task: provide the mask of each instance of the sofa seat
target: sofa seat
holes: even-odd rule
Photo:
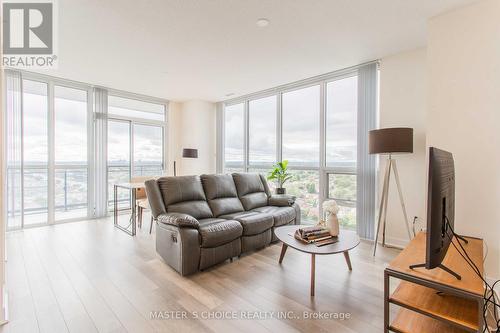
[[[239,222],[243,227],[243,236],[247,236],[254,235],[261,233],[269,229],[273,226],[273,217],[270,215],[265,213],[246,211],[248,212],[244,212],[236,213],[220,216],[220,218],[233,219]]]
[[[265,213],[272,216],[274,220],[274,227],[276,227],[288,224],[294,220],[296,216],[296,210],[292,207],[287,207],[267,206],[259,207],[252,210],[252,211],[261,213]]]
[[[201,248],[207,248],[216,247],[230,242],[241,237],[243,232],[243,228],[239,221],[223,219],[212,218],[208,218],[199,220],[199,231],[201,238]]]

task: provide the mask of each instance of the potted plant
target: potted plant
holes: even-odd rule
[[[289,173],[288,172],[287,168],[288,164],[288,160],[284,160],[281,162],[279,162],[274,165],[273,164],[273,168],[269,173],[267,179],[272,180],[277,182],[276,194],[285,194],[286,190],[283,186],[285,182],[291,178],[291,174]]]

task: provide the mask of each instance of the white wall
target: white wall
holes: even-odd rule
[[[425,225],[426,175],[426,149],[425,144],[426,120],[426,52],[424,48],[401,53],[381,59],[380,64],[380,107],[379,124],[380,128],[389,127],[412,127],[414,131],[414,154],[396,155],[397,163],[408,216],[411,224],[414,216],[419,216],[420,225]],[[386,239],[388,243],[399,246],[403,246],[409,241],[395,181],[393,175],[390,186],[387,219]],[[379,170],[379,189],[382,189],[386,157],[381,156]]]
[[[188,101],[181,103],[170,103],[169,108],[169,149],[169,159],[170,173],[173,174],[173,161],[177,160],[177,175],[197,175],[205,173],[216,173],[216,112],[215,103],[200,101]],[[198,159],[182,158],[182,148],[193,148],[198,149]]]
[[[430,20],[428,30],[428,83],[427,144],[445,149],[454,153],[456,174],[456,203],[455,226],[458,233],[482,237],[487,241],[489,252],[486,262],[486,275],[493,277],[500,276],[500,148],[500,0],[486,0],[439,16]]]
[[[182,103],[176,102],[169,102],[168,109],[168,135],[167,139],[168,159],[168,175],[174,175],[174,161],[177,161],[177,171],[179,171],[179,165],[181,153],[181,140],[180,135],[181,131],[182,107]]]

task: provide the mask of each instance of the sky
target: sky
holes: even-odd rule
[[[55,125],[54,129],[55,159],[56,164],[87,164],[87,91],[57,86],[54,91],[55,96],[54,107]],[[33,163],[44,164],[48,163],[48,129],[47,84],[39,82],[24,80],[23,87],[25,92],[23,96],[24,110],[23,120],[24,124],[24,158],[25,164]],[[149,163],[154,162],[161,163],[163,154],[163,132],[162,127],[133,124],[134,138],[134,158],[136,163],[145,162]],[[108,161],[126,161],[130,160],[129,147],[129,122],[110,122],[108,129]],[[114,114],[130,114],[131,111],[122,107],[113,107]]]
[[[320,85],[310,87],[283,93],[283,159],[288,159],[291,164],[296,163],[314,166],[319,166],[320,116]],[[327,163],[331,164],[340,162],[355,163],[356,157],[357,130],[357,75],[328,83],[326,91],[327,98],[326,135]],[[276,154],[276,95],[249,101],[249,155],[250,163],[254,162],[259,163],[274,162]],[[244,110],[243,103],[226,107],[225,118],[225,135],[226,161],[233,162],[243,160],[244,129],[243,114]]]

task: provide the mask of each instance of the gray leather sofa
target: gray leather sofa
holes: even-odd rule
[[[300,224],[300,209],[292,196],[272,195],[264,176],[258,174],[242,173],[172,177],[164,177],[146,181],[146,190],[153,216],[157,222],[156,237],[156,250],[167,264],[183,275],[191,274],[237,256],[242,253],[262,248],[277,240],[274,234],[274,228],[288,224]]]

